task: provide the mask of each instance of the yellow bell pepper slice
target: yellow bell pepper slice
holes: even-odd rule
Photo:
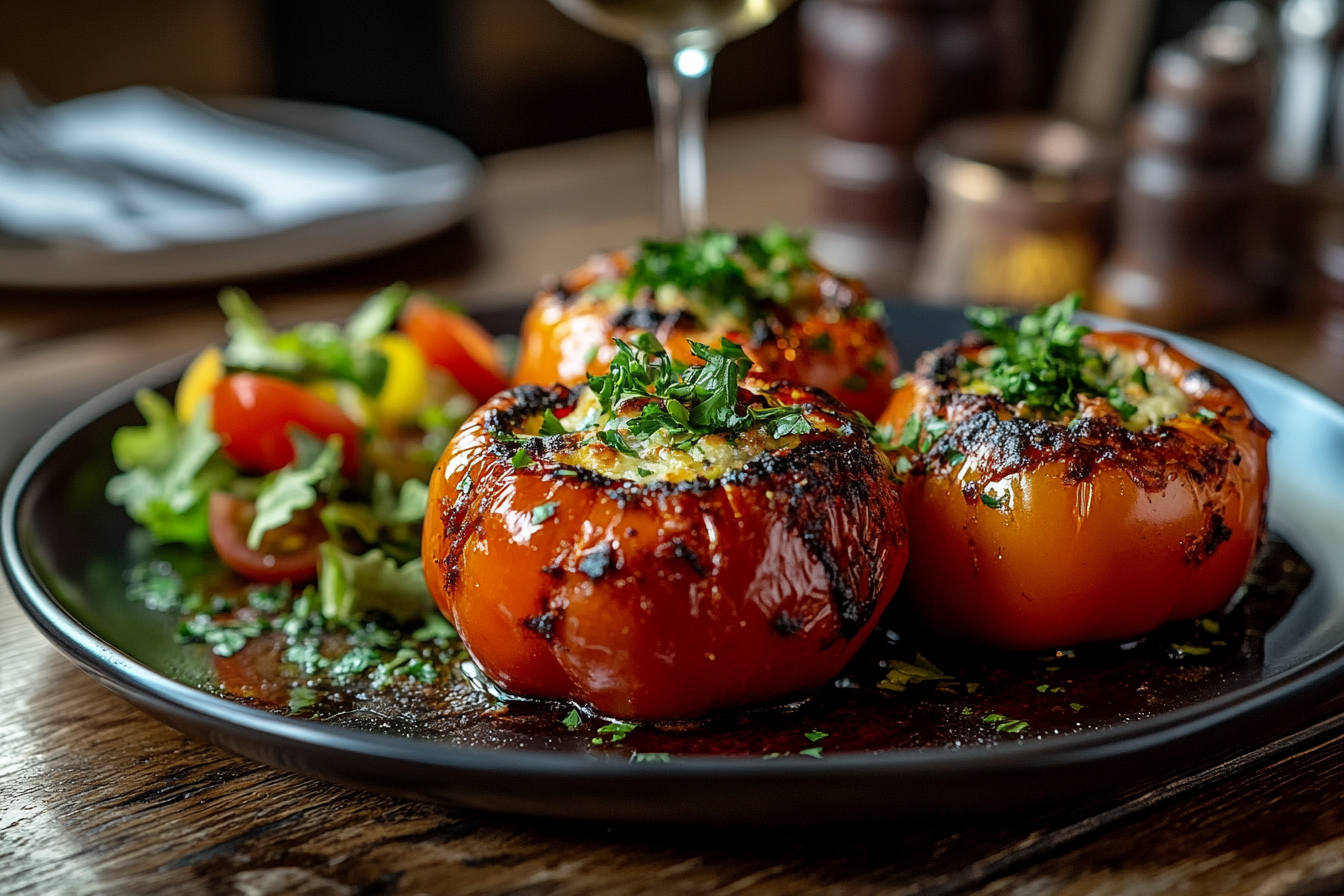
[[[179,382],[175,397],[175,410],[178,420],[184,425],[190,423],[201,401],[211,396],[215,387],[225,375],[221,352],[217,347],[211,346],[201,352],[190,364]]]
[[[426,401],[429,388],[427,362],[415,343],[402,334],[393,332],[378,337],[376,344],[385,354],[388,360],[388,369],[384,384],[376,399],[376,406],[379,418],[392,424],[413,421]]]

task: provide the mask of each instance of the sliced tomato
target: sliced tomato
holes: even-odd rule
[[[208,509],[210,539],[217,553],[229,568],[252,581],[274,584],[281,581],[302,582],[313,580],[317,576],[319,554],[318,547],[328,536],[316,512],[310,509],[297,511],[290,522],[265,534],[259,548],[254,550],[247,546],[247,535],[255,516],[255,503],[223,492],[215,492],[210,495]]]
[[[416,344],[430,364],[446,370],[476,400],[482,402],[508,386],[505,373],[497,357],[492,339],[486,331],[471,319],[442,308],[423,298],[414,298],[408,302],[401,315],[400,328]]]
[[[222,379],[214,389],[213,428],[220,435],[225,453],[242,468],[251,472],[271,472],[287,465],[294,460],[294,449],[287,430],[296,426],[321,439],[340,434],[343,441],[343,471],[346,476],[354,476],[360,467],[361,429],[336,406],[296,383],[260,374],[236,373]]]

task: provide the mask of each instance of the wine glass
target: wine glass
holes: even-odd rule
[[[672,239],[704,230],[707,224],[704,142],[707,97],[714,56],[725,43],[751,33],[772,21],[792,0],[550,0],[565,14],[598,32],[631,43],[641,51],[649,67],[649,83],[654,111],[659,189],[659,231],[662,238]]]

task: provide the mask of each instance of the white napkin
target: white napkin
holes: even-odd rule
[[[145,87],[132,87],[28,111],[20,123],[0,116],[0,139],[7,127],[25,126],[22,142],[0,140],[0,227],[12,234],[50,241],[91,241],[114,251],[140,251],[168,243],[210,242],[274,232],[323,218],[381,207],[441,201],[454,187],[443,166],[411,167],[362,149],[228,114],[181,95]],[[4,151],[16,145],[27,152]]]

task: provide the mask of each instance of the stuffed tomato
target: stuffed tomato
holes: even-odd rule
[[[486,675],[514,695],[576,701],[608,716],[637,720],[678,719],[808,692],[838,673],[870,632],[896,589],[907,559],[905,518],[889,461],[842,406],[819,391],[744,377],[751,364],[736,345],[692,346],[703,365],[678,370],[654,338],[642,333],[635,346],[618,343],[610,372],[579,388],[520,386],[496,396],[464,424],[446,450],[431,480],[423,553],[431,592]]]
[[[891,393],[890,383],[899,368],[896,352],[881,323],[881,307],[858,282],[838,277],[807,257],[806,244],[777,228],[756,236],[711,232],[677,243],[645,242],[636,250],[597,255],[539,294],[523,323],[520,361],[514,379],[517,384],[582,384],[586,375],[605,372],[615,352],[613,338],[628,339],[635,331],[653,331],[677,362],[699,364],[689,345],[693,342],[716,344],[723,337],[740,344],[761,378],[790,381],[822,389],[870,418],[882,412]]]
[[[922,357],[879,422],[904,483],[902,492],[912,531],[912,557],[906,577],[907,591],[921,617],[938,632],[1017,650],[1060,648],[1083,642],[1133,638],[1168,621],[1195,618],[1222,609],[1245,578],[1264,533],[1268,432],[1230,383],[1157,338],[1133,332],[1094,332],[1070,322],[1076,299],[1030,314],[1014,328],[997,311],[971,310],[978,332]]]

